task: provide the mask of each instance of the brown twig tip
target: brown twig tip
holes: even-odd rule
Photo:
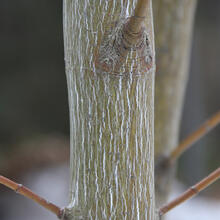
[[[101,71],[119,73],[121,68],[125,62],[128,55],[131,51],[136,51],[140,60],[140,62],[145,70],[149,70],[152,65],[152,52],[149,44],[150,44],[143,22],[144,22],[148,8],[149,0],[139,0],[135,9],[134,15],[128,18],[125,18],[111,24],[105,32],[103,37],[98,46],[95,57],[95,64],[97,68],[103,70]]]
[[[181,195],[166,205],[160,208],[159,213],[160,217],[161,216],[165,214],[169,211],[185,201],[191,198],[196,195],[200,192],[206,188],[211,184],[220,178],[220,167],[218,168],[208,176],[202,180],[198,183],[191,187],[187,190]]]
[[[178,145],[171,153],[169,159],[168,159],[170,164],[176,161],[182,154],[184,152],[189,148],[197,141],[204,136],[215,127],[220,123],[220,111],[219,111],[210,118],[195,131],[191,134]]]
[[[141,29],[144,21],[147,15],[148,6],[149,4],[149,0],[138,0],[136,7],[135,6],[134,16],[132,16],[129,22],[130,30],[131,28],[132,32],[140,32]]]
[[[57,206],[52,203],[49,202],[43,198],[42,198],[38,195],[33,192],[29,189],[25,187],[21,184],[19,184],[1,175],[0,176],[0,184],[1,184],[15,191],[15,192],[20,194],[34,201],[40,205],[53,213],[57,215],[58,218],[63,215],[63,210]]]
[[[147,9],[149,6],[149,4],[150,0],[138,0],[137,5],[136,4],[134,15],[140,17],[146,17]]]

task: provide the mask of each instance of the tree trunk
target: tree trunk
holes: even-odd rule
[[[96,66],[96,62],[101,46],[114,38],[114,34],[127,22],[133,13],[137,1],[120,1],[116,0],[102,1],[76,0],[64,0],[64,31],[65,59],[69,98],[71,138],[70,169],[71,174],[70,189],[70,203],[67,210],[70,219],[143,219],[154,220],[154,117],[154,57],[153,28],[151,4],[148,8],[147,18],[144,27],[148,34],[153,62],[152,66],[148,70],[140,64],[143,59],[138,52],[138,48],[130,50],[122,66],[118,70],[114,69],[110,72]],[[102,47],[106,56],[113,56],[104,50],[109,47]],[[115,60],[108,59],[108,64]]]
[[[155,30],[156,56],[157,73],[156,71],[155,104],[155,153],[156,161],[160,161],[164,157],[168,155],[177,144],[184,96],[188,75],[188,69],[190,57],[191,39],[195,10],[196,0],[171,0],[167,1],[163,0],[155,0],[153,4],[154,12]],[[172,181],[173,181],[174,167],[167,168],[169,169],[164,171],[163,166],[156,170],[156,176],[155,180],[156,184],[156,194],[157,206],[159,207],[166,201]]]

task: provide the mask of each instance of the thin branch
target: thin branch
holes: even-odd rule
[[[0,175],[0,184],[2,184],[7,187],[15,191],[15,192],[20,194],[34,201],[40,205],[53,213],[57,215],[58,218],[61,218],[63,215],[63,210],[57,206],[52,203],[51,203],[44,199],[39,196],[33,192],[29,189],[20,184],[17,183],[5,177]]]
[[[191,134],[178,145],[171,153],[169,158],[168,159],[168,163],[171,164],[177,160],[181,155],[184,152],[189,148],[202,137],[204,136],[216,126],[220,123],[220,111],[215,114],[203,124],[199,127],[199,129],[195,131]]]
[[[161,208],[160,207],[159,214],[161,216],[163,215],[178,205],[182,203],[187,200],[196,195],[201,191],[203,190],[211,184],[220,178],[220,167],[218,168],[208,176],[201,181],[195,185],[191,187],[181,195],[166,205]]]
[[[147,16],[147,12],[148,8],[149,0],[138,0],[137,4],[134,11],[134,15],[132,16],[131,17],[128,22],[124,27],[123,33],[124,39],[125,40],[124,44],[129,43],[129,44],[125,46],[130,47],[131,47],[136,44],[137,44],[140,39],[140,35],[143,31],[143,23]]]
[[[134,15],[137,16],[142,17],[146,17],[147,10],[149,2],[149,0],[138,0],[135,10],[135,11]]]
[[[147,13],[150,0],[138,0],[137,4],[134,11],[134,15],[126,19],[125,22],[116,22],[112,25],[110,25],[110,28],[106,31],[97,51],[97,53],[95,61],[96,67],[107,72],[119,72],[120,68],[125,62],[127,56],[129,52],[133,49],[139,53],[139,57],[144,57],[148,55],[150,59],[142,59],[142,64],[146,70],[150,69],[152,65],[152,58],[151,54],[145,54],[150,51],[149,40],[146,35],[145,31],[144,22],[147,17]]]
[[[129,21],[129,23],[128,25],[131,31],[131,32],[135,33],[139,33],[140,32],[144,21],[147,15],[148,6],[149,2],[149,0],[138,0],[137,4],[135,8],[134,14]]]

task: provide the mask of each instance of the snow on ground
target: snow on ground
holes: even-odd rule
[[[32,172],[24,178],[22,183],[27,186],[35,192],[47,199],[62,207],[67,205],[68,199],[68,188],[69,170],[67,165],[62,165],[64,166],[46,168],[42,171],[36,172]],[[38,205],[31,201],[19,195],[16,195],[13,191],[9,191],[0,196],[0,220],[57,220],[56,216],[52,214]],[[203,197],[197,196],[181,205],[168,213],[166,220],[220,220],[220,200],[215,200],[207,199]],[[179,184],[174,184],[174,191],[171,196],[170,200],[177,197],[180,194],[186,190],[186,188]]]

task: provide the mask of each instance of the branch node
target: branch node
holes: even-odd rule
[[[191,186],[190,189],[191,190],[193,194],[198,194],[199,192],[199,191],[195,186]]]
[[[193,186],[192,186],[178,197],[172,201],[160,208],[159,212],[160,216],[164,215],[165,214],[180,204],[196,195],[200,192],[206,188],[211,184],[220,178],[220,167],[219,167],[209,175]]]
[[[32,199],[30,200],[34,201],[51,212],[59,216],[61,213],[62,212],[60,208],[54,204],[49,202],[43,198],[33,192],[32,191],[21,184],[19,184],[1,175],[0,176],[0,184],[1,184],[15,191],[15,192],[20,194],[27,198]]]
[[[119,73],[123,65],[126,70],[126,60],[129,56],[130,64],[132,59],[136,59],[136,68],[138,65],[146,72],[151,69],[153,62],[153,58],[152,51],[148,35],[143,25],[139,30],[134,29],[130,26],[131,21],[134,17],[132,17],[118,21],[110,25],[110,28],[106,31],[102,40],[97,50],[95,58],[95,63],[96,67],[102,71],[109,73]]]
[[[18,184],[16,189],[15,190],[16,193],[19,193],[19,190],[24,186],[22,184]]]

